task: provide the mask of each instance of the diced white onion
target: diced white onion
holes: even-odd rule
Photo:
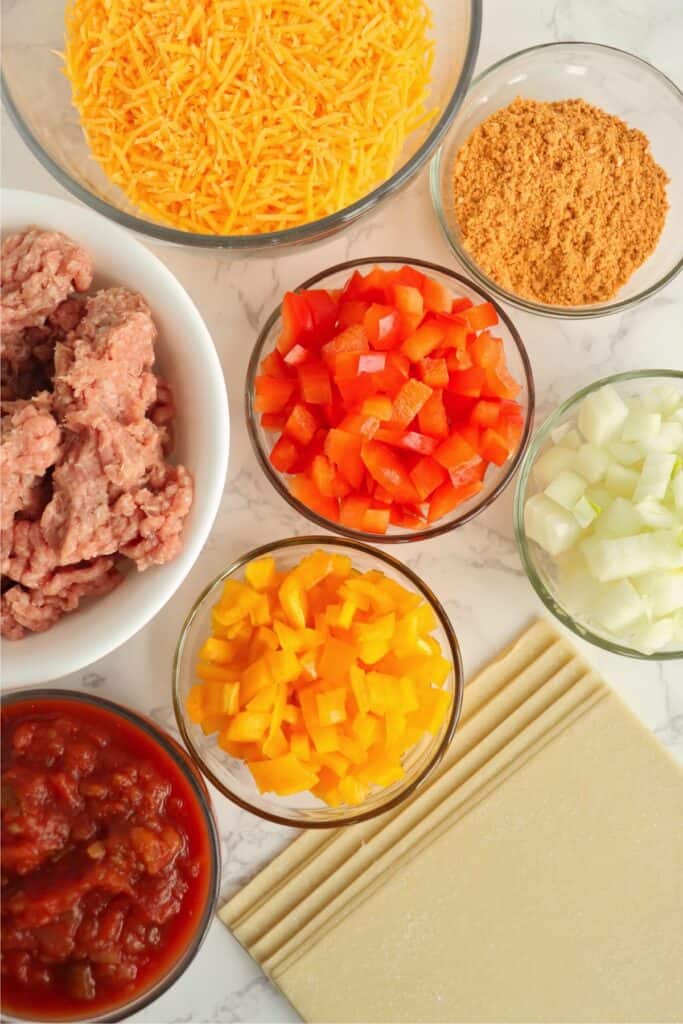
[[[629,412],[629,408],[612,385],[606,385],[584,398],[581,404],[578,416],[578,426],[585,438],[590,442],[597,445],[604,445],[616,436],[626,420]]]
[[[576,504],[584,494],[586,487],[586,480],[571,470],[564,470],[558,474],[545,490],[547,496],[567,510],[572,510]]]
[[[580,536],[581,530],[572,514],[543,494],[536,494],[528,500],[525,507],[525,530],[527,535],[551,555],[557,555],[571,547]]]

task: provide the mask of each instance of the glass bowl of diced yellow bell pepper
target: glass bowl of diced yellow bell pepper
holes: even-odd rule
[[[322,537],[300,537],[275,542],[251,551],[228,566],[198,597],[182,629],[174,664],[174,708],[186,746],[207,778],[229,799],[264,819],[299,828],[337,827],[371,818],[399,804],[420,787],[441,759],[454,734],[461,708],[464,683],[459,645],[451,623],[437,598],[418,576],[395,559],[360,542]]]

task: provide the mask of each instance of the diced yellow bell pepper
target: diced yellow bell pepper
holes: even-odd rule
[[[200,724],[204,717],[204,684],[194,684],[191,688],[186,699],[186,710],[190,721],[196,724]]]
[[[313,787],[312,792],[323,800],[331,807],[338,807],[343,801],[340,795],[338,787],[339,778],[328,768],[324,766],[320,770],[318,783]]]
[[[267,593],[259,593],[249,612],[249,617],[252,625],[257,626],[270,625],[272,618],[269,597]]]
[[[250,761],[248,766],[260,791],[265,792],[274,792],[282,796],[290,795],[313,788],[318,783],[318,774],[298,760],[293,754],[289,753],[275,759],[263,761]]]
[[[247,704],[255,695],[259,690],[275,683],[264,655],[252,663],[242,672],[241,679],[241,699],[243,704]]]
[[[342,734],[339,738],[340,753],[344,755],[353,765],[359,765],[364,763],[367,759],[367,754],[366,750],[359,740],[347,735]]]
[[[248,618],[239,620],[231,625],[224,626],[223,634],[228,640],[248,641],[251,637],[252,631],[252,627]]]
[[[227,738],[227,730],[220,733],[218,739],[218,743],[221,748],[227,752],[230,756],[240,760],[247,760],[258,759],[261,755],[260,746],[255,743],[241,743],[232,741]]]
[[[311,755],[311,746],[310,741],[306,733],[302,732],[293,732],[290,738],[290,749],[293,755],[303,762],[308,762]]]
[[[275,620],[273,626],[280,647],[284,650],[296,653],[320,646],[324,641],[323,635],[314,629],[306,627],[302,629],[294,629],[283,622]]]
[[[295,654],[290,651],[272,651],[265,654],[265,659],[273,679],[277,683],[287,683],[292,682],[299,677],[301,670],[300,664]]]
[[[344,802],[351,805],[358,805],[362,803],[367,796],[368,786],[364,784],[351,775],[347,775],[340,780],[338,787],[339,794]]]
[[[392,707],[396,697],[396,682],[395,677],[370,670],[366,675],[367,690],[370,709],[374,714],[383,715]]]
[[[245,578],[250,585],[257,591],[263,591],[271,587],[275,579],[276,573],[276,565],[274,557],[264,557],[249,562],[245,567]]]
[[[239,709],[239,694],[240,686],[239,682],[226,683],[218,681],[210,681],[205,684],[204,691],[204,708],[207,715],[234,715]]]
[[[272,710],[277,694],[277,686],[273,684],[264,687],[257,691],[255,695],[246,704],[246,710],[255,711],[267,712]]]
[[[358,609],[356,602],[350,599],[346,599],[341,606],[341,608],[338,619],[338,624],[342,629],[349,630],[353,622],[355,614]]]
[[[356,663],[350,667],[349,673],[351,686],[359,711],[366,714],[370,709],[370,705],[366,682],[366,674]]]
[[[236,651],[236,645],[227,640],[215,637],[209,637],[202,646],[199,652],[199,659],[208,662],[216,662],[225,664],[229,664],[233,659]]]
[[[290,624],[295,628],[302,629],[306,627],[308,610],[308,604],[306,592],[300,579],[295,572],[290,572],[285,578],[278,591],[280,602]]]
[[[298,728],[302,727],[303,723],[303,718],[300,709],[295,705],[287,702],[283,708],[282,717],[283,722]]]
[[[320,758],[323,765],[331,770],[340,778],[344,777],[349,770],[351,762],[342,753],[336,752],[321,753]]]
[[[409,678],[405,676],[401,676],[398,680],[398,686],[400,698],[400,709],[404,714],[419,709],[419,703],[414,682]]]
[[[452,697],[447,691],[438,688],[421,685],[418,689],[419,709],[410,713],[407,717],[408,724],[417,727],[434,735],[439,731],[445,719],[451,705]]]
[[[343,580],[349,577],[352,571],[352,562],[349,556],[337,554],[333,554],[331,558],[331,573]]]
[[[268,735],[262,745],[262,752],[268,759],[274,759],[282,756],[288,753],[289,749],[289,745],[281,729],[277,728]]]
[[[318,666],[318,671],[321,677],[330,683],[340,685],[348,681],[350,667],[356,663],[356,648],[349,644],[333,636],[329,636],[322,649]]]
[[[303,679],[310,681],[318,678],[317,661],[317,656],[314,650],[309,650],[302,653],[299,659]]]
[[[340,687],[334,689],[321,692],[316,695],[316,699],[318,719],[322,726],[326,726],[335,725],[345,721],[347,717],[346,706],[346,687]]]
[[[404,714],[400,711],[393,708],[389,708],[386,713],[385,719],[386,741],[389,746],[396,746],[401,742],[406,728],[406,719]]]
[[[435,684],[440,687],[445,683],[451,673],[452,667],[451,663],[440,654],[432,655],[431,664],[431,681]]]
[[[229,716],[222,714],[212,714],[210,715],[205,713],[200,725],[204,734],[208,736],[220,731],[225,728],[229,720]]]
[[[303,558],[295,570],[305,589],[311,589],[327,577],[332,570],[333,564],[333,560],[332,555],[321,550],[318,550]]]
[[[206,681],[232,682],[239,678],[239,673],[235,668],[215,663],[208,664],[200,662],[196,667],[196,673],[199,678]]]
[[[354,735],[365,749],[369,749],[372,745],[378,742],[380,734],[380,724],[377,718],[370,714],[359,713],[354,719],[352,723],[352,731]]]
[[[238,742],[255,742],[261,740],[268,728],[271,716],[266,712],[241,711],[233,717],[227,729],[227,739]]]
[[[321,754],[335,751],[339,749],[338,733],[335,726],[322,726],[318,718],[316,697],[318,692],[317,685],[298,691],[298,697],[305,725],[317,752]]]
[[[371,748],[367,763],[358,768],[356,778],[367,784],[374,784],[384,787],[403,778],[405,773],[398,752],[390,747]]]

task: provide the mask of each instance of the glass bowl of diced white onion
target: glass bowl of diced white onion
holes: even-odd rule
[[[636,658],[661,660],[683,658],[683,372],[672,370],[644,370],[605,377],[578,391],[547,418],[534,437],[521,466],[514,500],[514,528],[522,563],[535,590],[548,609],[578,636],[612,652]]]

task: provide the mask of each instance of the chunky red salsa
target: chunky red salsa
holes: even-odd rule
[[[108,710],[69,699],[12,702],[2,708],[2,833],[2,1010],[16,1015],[61,1018],[91,1017],[134,999],[167,972],[194,937],[208,900],[211,881],[212,838],[195,793],[170,755],[137,726]]]

